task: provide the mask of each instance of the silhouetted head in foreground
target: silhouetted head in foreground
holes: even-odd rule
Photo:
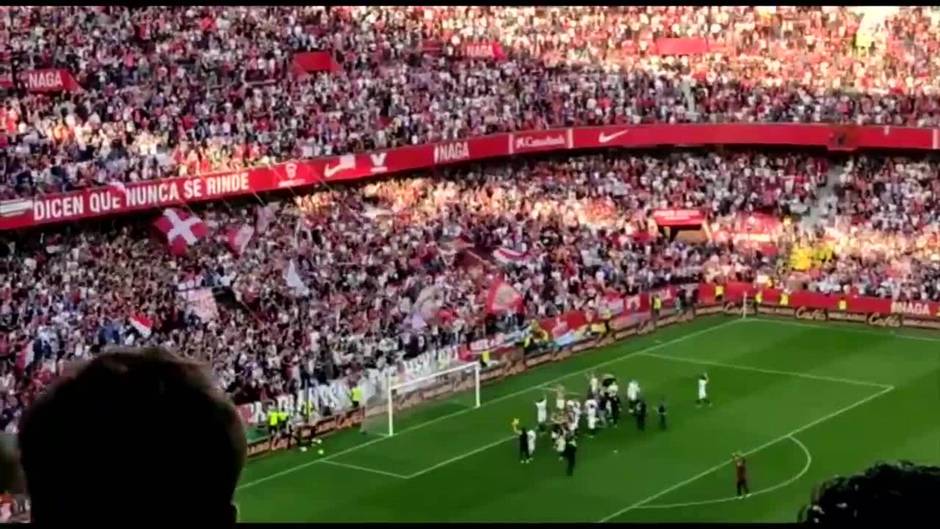
[[[836,477],[822,484],[811,502],[800,514],[800,521],[807,523],[838,524],[853,522],[895,524],[900,521],[936,519],[937,502],[940,497],[940,467],[919,465],[908,462],[892,463],[878,463],[862,473],[847,477]]]
[[[130,349],[112,349],[62,376],[32,405],[21,422],[19,441],[21,461],[31,502],[33,522],[65,522],[69,525],[106,522],[175,524],[183,520],[188,524],[231,525],[237,519],[232,497],[247,453],[244,429],[232,403],[214,385],[202,365],[182,359],[160,348]]]

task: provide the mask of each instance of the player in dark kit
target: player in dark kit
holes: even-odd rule
[[[527,429],[524,427],[520,427],[520,420],[517,418],[512,421],[512,428],[514,432],[518,437],[519,445],[520,463],[527,463],[531,461],[531,454],[529,448]]]
[[[575,468],[577,447],[575,437],[573,432],[569,432],[567,436],[563,457],[567,460],[566,475],[568,476],[572,476]]]
[[[749,497],[749,489],[747,479],[746,461],[743,454],[739,453],[734,453],[732,456],[735,464],[736,476],[736,482],[737,496],[739,499]]]
[[[621,411],[621,401],[619,395],[615,395],[610,398],[610,402],[612,423],[615,425],[618,423]]]
[[[644,399],[638,399],[635,410],[635,415],[637,423],[637,426],[640,431],[644,431],[647,413],[647,405]]]
[[[665,400],[662,398],[657,408],[657,412],[659,417],[659,424],[661,430],[665,430],[667,427],[667,410]]]

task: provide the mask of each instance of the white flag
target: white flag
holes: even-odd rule
[[[309,295],[310,291],[308,287],[304,283],[297,271],[295,261],[291,259],[284,273],[284,278],[288,287],[292,289],[295,296],[305,296]]]

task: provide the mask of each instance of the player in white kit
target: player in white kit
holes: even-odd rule
[[[569,431],[574,432],[576,431],[579,425],[581,412],[581,407],[578,402],[573,400],[568,400],[569,418]]]
[[[537,413],[537,423],[539,431],[544,431],[548,420],[547,397],[543,396],[543,398],[535,402]]]
[[[598,401],[593,397],[586,400],[584,404],[585,414],[586,414],[587,426],[589,435],[593,436],[596,430],[598,421]]]
[[[563,386],[558,386],[556,389],[556,409],[559,411],[565,411],[565,406],[566,402],[565,395],[565,390]]]
[[[703,373],[698,379],[698,398],[696,402],[699,408],[702,404],[713,405],[707,395],[707,385],[709,381],[707,373]]]
[[[592,398],[597,398],[599,394],[599,381],[595,373],[591,373],[589,377],[589,396]]]
[[[526,431],[527,441],[528,447],[529,461],[531,461],[534,455],[535,448],[536,444],[536,439],[537,435],[535,431],[531,429]]]
[[[635,380],[631,380],[628,384],[627,389],[628,409],[631,414],[634,413],[635,408],[639,398],[640,390],[639,383]]]

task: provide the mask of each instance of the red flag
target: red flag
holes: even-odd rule
[[[164,235],[167,245],[173,255],[183,255],[188,248],[207,235],[208,229],[199,217],[193,214],[177,208],[167,208],[163,213],[154,223],[155,227]]]
[[[29,367],[33,362],[34,359],[33,344],[32,340],[29,340],[18,354],[16,360],[16,367],[19,371],[23,371]]]
[[[153,324],[152,320],[145,315],[137,313],[129,317],[129,324],[143,337],[145,338],[149,337],[152,332]]]
[[[492,252],[492,256],[499,262],[504,265],[512,264],[523,265],[529,261],[526,253],[506,247],[500,247]]]
[[[231,226],[228,230],[225,237],[226,243],[231,251],[237,256],[241,255],[251,240],[255,232],[254,228],[248,225],[243,225],[239,226]]]
[[[489,314],[497,314],[510,311],[515,312],[521,312],[523,307],[523,297],[518,291],[502,279],[496,279],[490,286],[486,295],[486,309]]]

